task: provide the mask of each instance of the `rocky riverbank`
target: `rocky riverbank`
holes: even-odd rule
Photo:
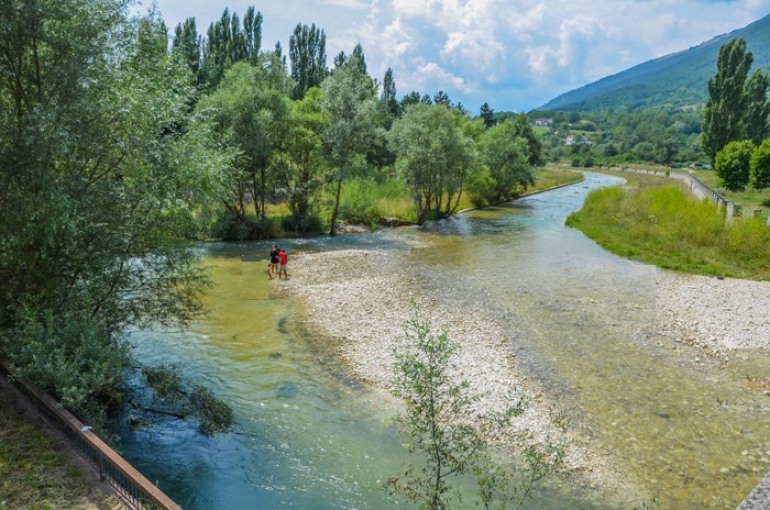
[[[331,253],[307,253],[293,256],[289,281],[273,281],[272,291],[292,293],[303,304],[309,327],[321,333],[328,347],[352,375],[389,399],[387,388],[393,376],[393,346],[403,335],[402,325],[411,314],[410,299],[418,303],[421,317],[430,321],[435,332],[446,327],[451,338],[461,345],[456,361],[458,380],[469,380],[472,392],[484,395],[473,411],[477,414],[499,411],[514,403],[519,388],[530,397],[530,408],[514,423],[517,431],[527,430],[531,442],[543,441],[547,436],[570,444],[567,462],[589,484],[618,490],[622,478],[608,461],[580,446],[582,438],[563,433],[554,427],[549,411],[550,405],[535,381],[530,380],[520,371],[511,344],[516,341],[497,319],[481,307],[471,304],[461,309],[451,305],[441,291],[420,285],[415,274],[400,265],[392,253],[367,250],[344,250]],[[653,333],[671,341],[695,345],[710,355],[725,359],[733,349],[767,349],[770,345],[770,283],[680,275],[662,270],[656,270],[656,322]]]

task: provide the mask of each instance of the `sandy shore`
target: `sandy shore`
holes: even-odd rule
[[[403,324],[410,314],[409,298],[419,303],[421,317],[430,321],[435,332],[446,326],[451,339],[461,344],[457,361],[457,379],[470,381],[472,392],[484,395],[474,414],[501,410],[513,404],[518,387],[531,398],[530,408],[514,425],[519,430],[528,430],[530,441],[542,441],[546,435],[571,443],[567,461],[570,467],[582,473],[589,484],[617,487],[618,479],[612,475],[613,468],[607,461],[581,447],[581,438],[564,436],[552,426],[549,405],[535,382],[529,380],[519,371],[509,335],[495,319],[481,309],[449,307],[437,292],[414,284],[412,275],[397,266],[391,254],[374,251],[345,250],[327,254],[299,254],[293,257],[290,269],[291,280],[272,282],[272,289],[277,292],[288,292],[297,297],[306,309],[309,325],[329,339],[329,347],[350,371],[351,375],[389,399],[387,388],[392,378],[392,350],[395,342],[403,336]],[[662,270],[656,270],[656,328],[663,338],[698,346],[711,356],[726,357],[734,349],[766,349],[770,347],[770,283],[680,275]]]

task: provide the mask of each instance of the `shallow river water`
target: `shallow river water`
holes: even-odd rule
[[[286,241],[289,253],[329,251],[346,248],[392,250],[417,277],[417,285],[440,287],[447,302],[459,307],[468,302],[478,303],[506,325],[518,365],[569,417],[586,442],[585,447],[606,459],[622,475],[629,494],[603,494],[573,481],[537,493],[528,508],[630,508],[657,499],[661,509],[734,509],[770,467],[770,398],[746,384],[746,376],[766,378],[767,356],[760,353],[735,353],[727,367],[683,344],[657,337],[652,331],[655,314],[655,269],[608,254],[579,232],[563,226],[566,215],[579,208],[590,189],[622,183],[617,178],[588,173],[583,183],[522,199],[508,207],[472,212],[422,228],[404,228],[356,236]],[[186,509],[396,509],[382,489],[382,480],[397,473],[406,458],[399,437],[389,420],[393,411],[352,380],[301,326],[304,320],[294,303],[269,291],[263,260],[270,243],[201,246],[217,286],[205,298],[209,316],[187,332],[141,331],[129,335],[138,357],[150,365],[175,364],[187,376],[208,384],[235,410],[235,431],[209,438],[198,433],[194,424],[155,419],[152,426],[120,432],[122,454]]]

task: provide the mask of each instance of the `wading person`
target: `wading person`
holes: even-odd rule
[[[279,249],[277,245],[273,244],[269,254],[268,267],[267,272],[270,279],[272,279],[274,274],[278,273],[279,257]]]
[[[278,274],[280,280],[283,274],[284,279],[288,279],[287,268],[287,255],[285,250],[281,249],[278,254],[279,258],[280,266]]]

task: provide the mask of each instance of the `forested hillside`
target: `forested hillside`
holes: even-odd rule
[[[585,112],[619,108],[632,109],[643,107],[664,106],[679,107],[704,103],[707,92],[706,84],[715,71],[720,46],[735,38],[743,38],[754,57],[754,69],[770,70],[770,14],[744,28],[719,36],[692,48],[643,63],[617,74],[607,77],[564,94],[550,101],[539,109],[544,110],[578,111]]]

